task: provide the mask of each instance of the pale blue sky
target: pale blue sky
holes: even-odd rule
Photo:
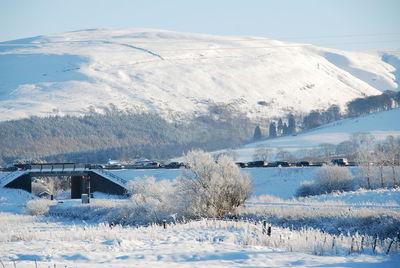
[[[5,41],[41,35],[93,28],[150,28],[186,32],[222,35],[251,36],[258,36],[287,41],[310,43],[322,46],[355,50],[400,48],[400,0],[240,0],[118,0],[0,0],[0,41]]]

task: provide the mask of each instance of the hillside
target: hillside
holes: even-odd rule
[[[313,109],[323,109],[333,104],[343,105],[354,98],[378,94],[385,90],[398,88],[399,52],[348,52],[321,48],[305,44],[286,43],[259,37],[226,37],[143,29],[122,29],[118,30],[89,30],[42,36],[0,43],[0,121],[17,119],[35,115],[47,115],[82,114],[95,111],[101,112],[110,107],[117,107],[123,110],[155,112],[169,119],[179,119],[203,113],[214,103],[225,103],[245,113],[252,119],[276,117],[288,112],[305,113]]]
[[[343,119],[293,136],[286,136],[270,139],[248,144],[240,148],[233,151],[238,161],[252,161],[252,159],[256,149],[260,147],[265,147],[278,150],[286,150],[293,152],[305,149],[314,148],[323,143],[328,143],[336,145],[344,141],[349,140],[352,134],[359,133],[370,133],[378,140],[382,140],[390,135],[400,137],[400,108],[396,108],[391,110],[370,114],[354,118]]]

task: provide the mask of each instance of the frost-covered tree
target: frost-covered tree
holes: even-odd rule
[[[398,174],[397,173],[398,166],[400,163],[400,140],[398,137],[397,139],[392,136],[388,136],[384,142],[383,145],[383,152],[382,157],[384,157],[385,161],[386,164],[390,167],[392,172],[391,177],[392,177],[393,187],[395,187],[399,185],[399,181],[397,178]]]
[[[336,150],[336,146],[334,144],[326,143],[322,143],[318,146],[321,152],[321,155],[324,156],[328,157],[334,155]]]
[[[262,146],[256,148],[254,153],[253,156],[253,160],[256,161],[267,161],[267,162],[271,160],[273,155],[273,149]]]
[[[376,160],[374,152],[374,138],[371,134],[365,133],[361,133],[352,137],[359,145],[356,158],[361,168],[360,169],[361,176],[365,178],[367,183],[366,186],[369,190],[372,188],[372,182],[374,174],[374,163]]]
[[[182,195],[186,201],[186,208],[190,214],[206,217],[220,217],[228,213],[233,213],[237,207],[243,204],[250,195],[252,188],[252,181],[246,173],[242,173],[231,157],[225,155],[221,156],[215,161],[210,154],[200,150],[196,150],[189,152],[186,156],[186,161],[189,165],[189,169],[184,170],[180,182]]]
[[[293,154],[286,150],[282,150],[282,149],[278,151],[276,155],[276,159],[280,160],[289,161],[294,159],[295,157],[294,158]]]
[[[356,153],[358,149],[358,145],[351,141],[343,141],[336,146],[335,154],[338,155],[349,155],[354,154]]]

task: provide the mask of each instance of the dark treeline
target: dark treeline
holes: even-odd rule
[[[180,156],[191,149],[198,148],[209,151],[239,146],[251,140],[259,140],[266,136],[273,137],[294,134],[299,131],[311,129],[343,118],[356,116],[389,109],[400,106],[400,92],[389,91],[379,95],[356,99],[348,103],[346,112],[341,112],[339,107],[335,105],[323,111],[311,111],[308,115],[296,117],[292,114],[270,121],[266,127],[268,135],[262,134],[262,129],[253,122],[245,115],[236,110],[233,104],[210,104],[207,113],[188,120],[181,120],[177,122],[170,122],[164,119],[159,115],[151,113],[136,113],[118,110],[115,105],[111,105],[102,113],[93,113],[83,116],[65,116],[33,117],[26,119],[0,122],[0,165],[10,164],[18,160],[32,160],[86,162],[105,162],[109,159],[129,160],[136,158],[163,159]]]
[[[347,111],[341,112],[339,107],[335,105],[332,106],[325,111],[313,111],[311,112],[303,118],[302,127],[303,130],[307,130],[313,128],[336,121],[340,119],[351,117],[355,117],[367,114],[391,109],[400,106],[400,92],[387,91],[379,95],[370,96],[363,98],[358,98],[351,101],[347,103]]]
[[[93,113],[83,116],[65,116],[33,117],[26,119],[0,122],[0,165],[10,164],[18,160],[34,160],[84,162],[105,162],[109,159],[129,160],[135,158],[142,157],[152,159],[165,159],[178,156],[193,148],[201,148],[205,150],[213,150],[238,146],[248,141],[254,126],[245,116],[235,111],[229,105],[211,104],[207,114],[195,118],[189,121],[171,122],[154,113],[132,113],[118,110],[114,105],[103,114]]]

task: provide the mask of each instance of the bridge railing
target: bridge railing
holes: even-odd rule
[[[28,169],[32,171],[36,171],[41,172],[45,171],[48,172],[52,172],[75,171],[83,171],[91,169],[91,165],[87,164],[64,163],[59,163],[49,164],[43,163],[45,164],[31,164],[26,167]]]

